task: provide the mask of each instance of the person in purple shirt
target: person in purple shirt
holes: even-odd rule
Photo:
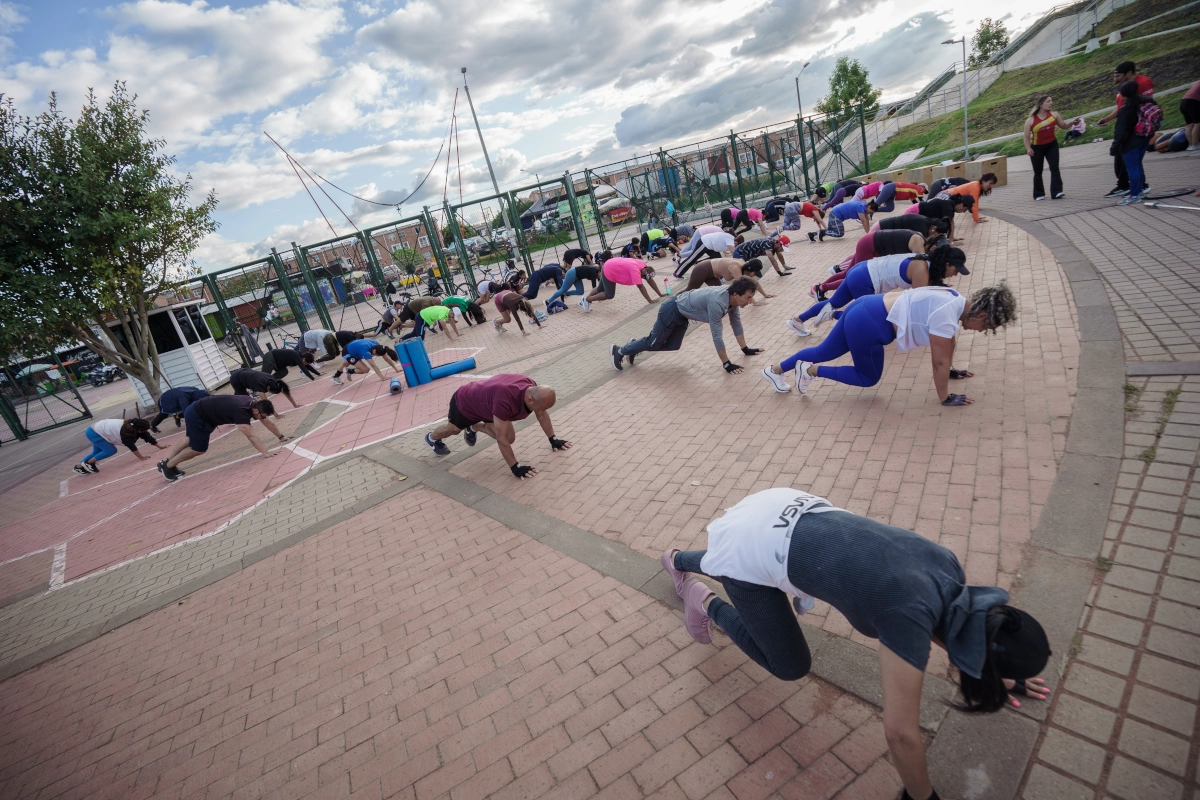
[[[557,402],[554,388],[538,385],[529,377],[519,374],[500,374],[484,380],[470,382],[456,390],[450,400],[447,420],[426,435],[425,441],[437,456],[445,456],[451,452],[442,439],[462,433],[469,447],[476,444],[478,432],[482,432],[496,440],[502,456],[515,477],[522,479],[538,473],[535,467],[518,463],[512,448],[517,434],[512,422],[524,419],[534,413],[553,450],[571,449],[571,442],[556,437],[548,411]]]

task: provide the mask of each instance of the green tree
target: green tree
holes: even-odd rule
[[[424,266],[425,260],[419,252],[411,248],[402,246],[395,249],[392,253],[392,258],[393,262],[396,266],[410,275],[414,274]]]
[[[156,401],[161,392],[162,369],[147,321],[158,297],[181,288],[197,272],[190,256],[202,238],[217,227],[211,216],[217,202],[212,191],[197,205],[190,205],[191,175],[180,180],[171,173],[174,157],[164,154],[165,141],[147,137],[148,111],[139,109],[123,83],[117,82],[106,102],[90,93],[77,121],[63,117],[52,94],[47,109],[35,117],[20,116],[9,98],[0,98],[0,344],[25,353],[42,353],[76,340],[145,385]]]
[[[848,115],[851,109],[861,103],[864,107],[864,111],[869,114],[878,110],[878,99],[882,91],[874,88],[870,83],[868,70],[856,59],[845,57],[839,57],[829,79],[829,92],[817,105],[818,110],[826,114],[842,116]]]
[[[1003,22],[985,18],[981,22],[971,41],[971,53],[968,60],[969,67],[977,67],[985,65],[996,54],[1008,46],[1009,42],[1009,34]]]

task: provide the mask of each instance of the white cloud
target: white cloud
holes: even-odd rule
[[[16,33],[20,30],[26,19],[19,11],[16,5],[5,0],[0,0],[0,60],[5,59],[14,42],[8,34]]]

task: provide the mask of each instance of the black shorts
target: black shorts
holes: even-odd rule
[[[184,412],[184,416],[189,449],[202,454],[207,451],[211,435],[216,428],[197,414],[194,405],[189,405]]]
[[[1185,124],[1189,125],[1196,124],[1200,124],[1200,100],[1189,99],[1185,98],[1180,103],[1179,107],[1184,119]]]
[[[400,323],[404,323],[416,320],[416,313],[407,307],[405,307],[399,312],[398,319]]]
[[[465,430],[478,423],[483,422],[483,420],[472,420],[461,414],[456,403],[456,392],[450,399],[447,418],[450,423],[461,430]]]
[[[601,272],[600,277],[601,287],[604,293],[605,299],[611,300],[615,295],[617,284],[609,279]]]

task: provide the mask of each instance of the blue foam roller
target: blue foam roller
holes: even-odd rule
[[[430,375],[431,365],[423,341],[418,338],[408,340],[405,344],[416,375],[418,385],[431,382],[432,378]]]
[[[436,367],[432,368],[430,372],[432,379],[436,379],[459,373],[468,370],[475,369],[476,365],[474,358],[469,358]]]
[[[400,342],[395,347],[400,364],[407,383],[410,388],[418,385],[416,373],[413,365],[411,356],[407,349],[407,342]]]
[[[399,377],[390,379],[390,392],[393,394],[397,394],[403,392],[403,387],[401,379]]]

